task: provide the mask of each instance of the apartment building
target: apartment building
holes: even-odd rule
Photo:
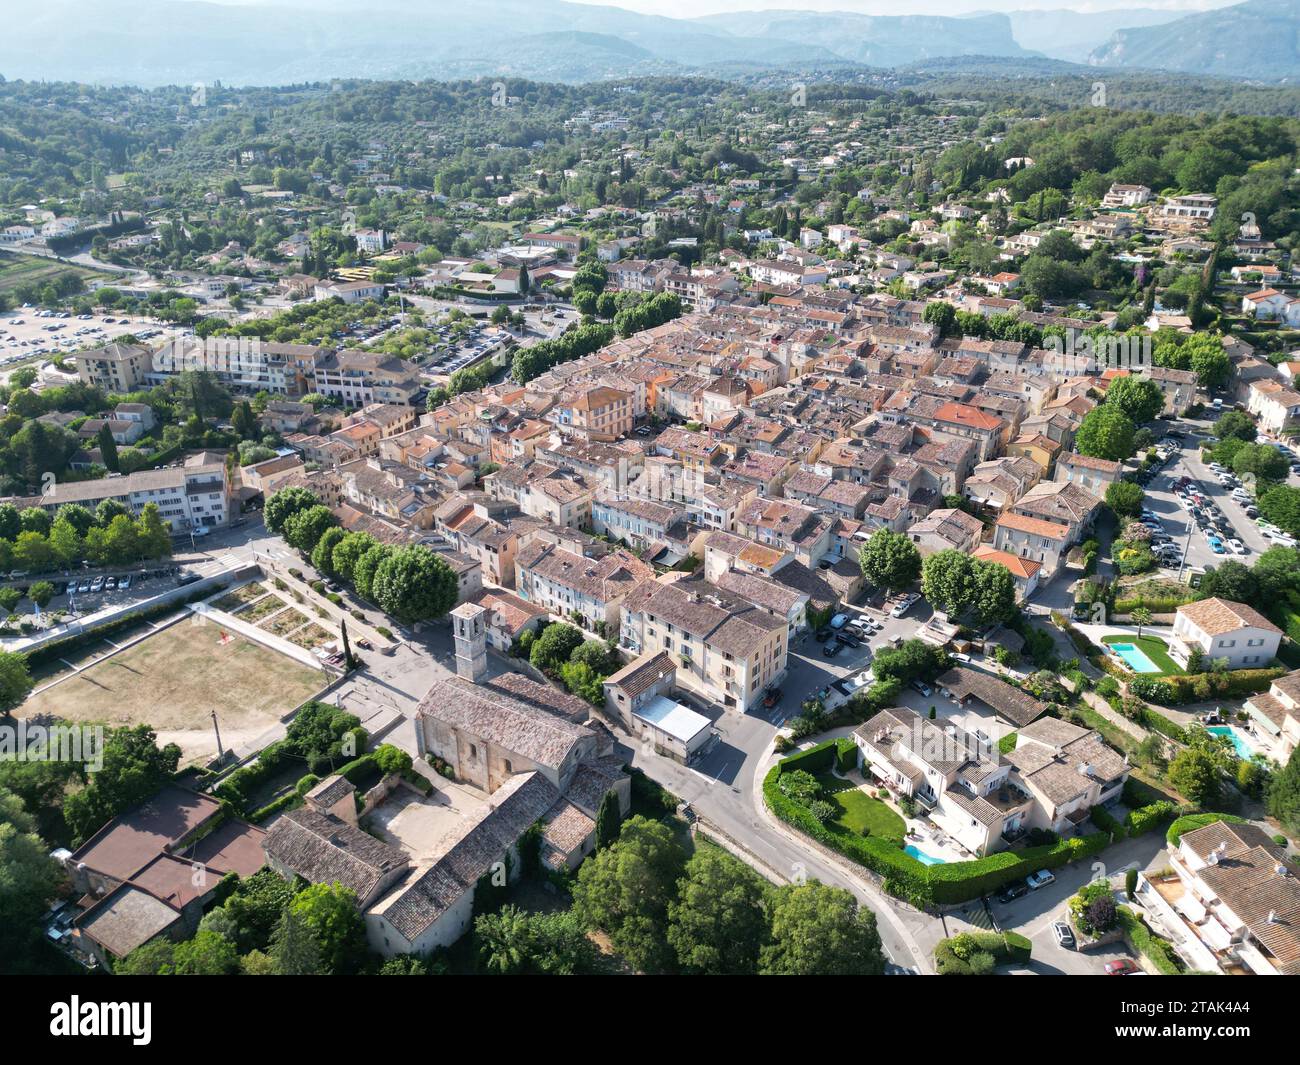
[[[996,549],[1041,564],[1040,579],[1047,583],[1059,572],[1072,542],[1068,526],[1045,520],[1012,513],[1004,513],[996,522],[993,545]]]
[[[1170,853],[1167,872],[1140,872],[1136,896],[1171,941],[1192,970],[1226,975],[1297,975],[1300,969],[1300,871],[1266,832],[1254,825],[1218,821],[1184,833]]]
[[[378,403],[410,406],[423,389],[418,372],[413,365],[395,356],[351,349],[328,352],[316,363],[312,377],[314,391],[336,401],[346,408],[359,408]]]
[[[787,622],[699,578],[672,582],[648,581],[631,593],[623,603],[619,645],[635,656],[667,653],[676,668],[678,684],[724,707],[742,713],[756,705],[767,688],[779,682],[785,673],[788,647]]]
[[[1120,479],[1122,472],[1122,464],[1117,462],[1071,452],[1064,452],[1057,457],[1054,478],[1056,482],[1074,484],[1082,488],[1092,495],[1104,499],[1107,487]]]
[[[78,353],[70,357],[76,366],[79,380],[108,393],[126,393],[135,391],[145,386],[147,376],[153,370],[153,353],[145,346],[128,344],[124,345],[115,343]]]
[[[626,550],[616,549],[599,557],[588,557],[551,543],[535,541],[520,549],[515,560],[515,589],[520,598],[549,611],[557,618],[579,620],[583,628],[602,633],[615,633],[619,627],[620,608],[627,595],[644,583],[654,580],[655,569]]]
[[[630,392],[606,386],[599,386],[561,395],[545,417],[565,434],[577,436],[593,441],[613,441],[628,435],[634,427],[633,396]]]
[[[63,504],[76,503],[92,510],[109,498],[122,503],[137,516],[148,503],[157,503],[162,519],[171,523],[173,533],[186,533],[199,528],[212,528],[226,525],[230,519],[231,489],[224,460],[209,453],[200,453],[182,465],[87,481],[56,483],[48,493],[39,497],[39,506],[52,514]]]

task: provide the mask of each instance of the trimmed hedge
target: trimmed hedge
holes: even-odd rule
[[[1137,914],[1128,907],[1120,905],[1117,909],[1118,920],[1127,941],[1135,951],[1151,962],[1161,975],[1181,975],[1183,971],[1165,941],[1153,933]]]
[[[1186,815],[1175,820],[1170,826],[1166,834],[1167,843],[1172,846],[1177,846],[1183,834],[1217,822],[1234,823],[1239,824],[1246,823],[1245,819],[1231,814],[1214,812],[1203,813]]]
[[[1014,852],[1004,851],[969,861],[927,865],[905,853],[896,843],[874,836],[864,837],[835,832],[818,820],[808,808],[790,799],[778,785],[784,771],[804,770],[813,773],[829,767],[836,754],[836,742],[832,739],[775,764],[763,781],[764,800],[772,813],[815,840],[882,876],[885,891],[919,906],[956,904],[978,898],[1042,868],[1050,869],[1099,853],[1110,841],[1106,833],[1100,832]]]
[[[940,940],[936,945],[934,952],[935,971],[940,975],[977,975],[985,973],[994,966],[1014,961],[1026,962],[1031,958],[1032,946],[1030,940],[1014,932],[997,933],[976,931],[964,933]],[[971,955],[966,958],[960,957],[954,950],[954,945],[960,945],[962,949]],[[988,956],[984,961],[976,960],[980,954]]]
[[[1164,677],[1136,676],[1130,679],[1129,688],[1132,693],[1152,703],[1168,706],[1214,698],[1229,698],[1254,694],[1267,690],[1275,679],[1287,671],[1279,666],[1258,669],[1245,669],[1220,673],[1210,672]]]

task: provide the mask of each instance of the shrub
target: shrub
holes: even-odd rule
[[[1128,835],[1134,837],[1142,835],[1157,828],[1166,821],[1173,819],[1179,812],[1179,807],[1173,801],[1164,800],[1129,811],[1124,823]]]
[[[1151,962],[1162,975],[1179,975],[1182,971],[1176,960],[1176,956],[1165,941],[1156,936],[1138,916],[1129,907],[1118,907],[1117,922],[1124,932],[1125,939],[1135,951]]]
[[[1127,898],[1133,899],[1135,895],[1139,875],[1138,869],[1134,867],[1130,867],[1126,872],[1125,877],[1125,892]]]

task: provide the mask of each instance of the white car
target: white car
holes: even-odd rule
[[[1242,555],[1246,554],[1247,550],[1243,543],[1237,538],[1227,539],[1226,544],[1231,551],[1235,554]]]
[[[897,619],[903,617],[911,607],[911,602],[904,601],[897,604],[890,611],[890,617]]]

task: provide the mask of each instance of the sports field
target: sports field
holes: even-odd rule
[[[216,750],[210,715],[216,709],[223,743],[228,748],[257,739],[283,715],[326,685],[328,676],[234,633],[224,635],[220,625],[196,617],[179,621],[114,654],[106,642],[95,645],[95,653],[108,654],[85,669],[33,694],[15,712],[22,717],[49,713],[65,720],[119,725],[150,724],[157,732],[160,743],[175,742],[183,749],[182,765],[212,755]]]

